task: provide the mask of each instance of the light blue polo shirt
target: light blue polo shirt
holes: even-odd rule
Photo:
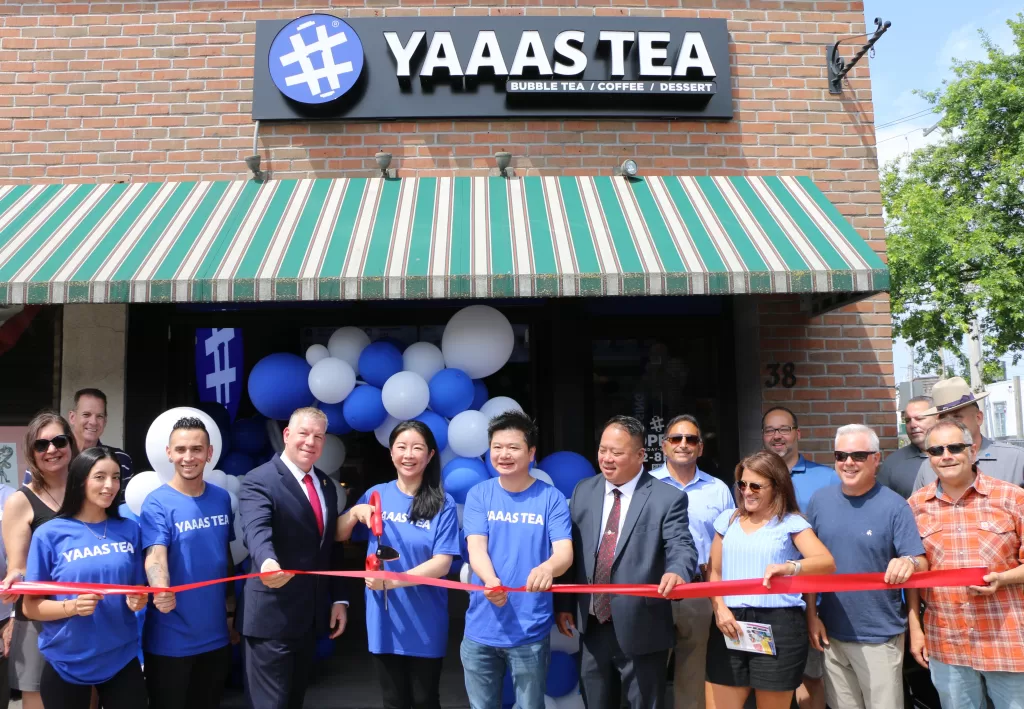
[[[820,489],[833,485],[839,485],[840,481],[837,474],[833,468],[806,460],[803,456],[799,454],[797,463],[791,470],[791,476],[799,508],[803,513],[807,510],[813,495]]]
[[[672,476],[666,464],[649,472],[652,476],[685,492],[688,497],[688,511],[689,529],[698,553],[698,564],[707,564],[710,556],[710,550],[715,534],[714,522],[724,511],[735,509],[735,500],[730,488],[722,481],[706,473],[698,468],[694,477],[687,485],[683,486]]]

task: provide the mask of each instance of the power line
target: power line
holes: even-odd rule
[[[879,129],[888,127],[919,118],[928,114],[934,113],[933,109],[929,108],[910,115],[906,116],[884,123],[876,125],[876,130]]]

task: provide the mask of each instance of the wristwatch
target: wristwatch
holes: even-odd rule
[[[920,570],[920,563],[917,557],[906,555],[908,556],[902,557],[910,560],[914,567],[915,571]]]

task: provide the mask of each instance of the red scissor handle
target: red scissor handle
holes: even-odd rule
[[[371,517],[370,531],[374,536],[379,538],[383,532],[382,505],[381,498],[379,492],[375,491],[370,494],[369,503],[373,510]]]

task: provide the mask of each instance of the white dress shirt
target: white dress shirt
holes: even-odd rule
[[[279,457],[297,481],[307,500],[309,500],[309,492],[303,480],[307,473],[304,472],[283,453]],[[326,501],[318,479],[312,470],[308,473],[313,479],[313,487],[316,492],[322,516],[321,518],[325,524],[325,532],[327,532],[326,527],[327,518],[326,511]],[[260,572],[266,571],[265,564],[272,559],[267,559],[261,565]],[[346,606],[350,605],[348,601],[335,601],[334,605],[341,604]],[[334,534],[329,534],[332,538]]]

